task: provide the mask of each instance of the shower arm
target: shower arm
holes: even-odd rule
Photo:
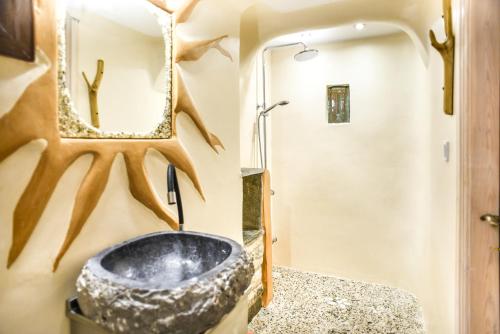
[[[266,73],[265,58],[266,52],[273,49],[293,46],[297,45],[301,45],[304,47],[304,51],[307,47],[305,43],[301,42],[295,42],[293,43],[289,43],[276,45],[268,46],[264,48],[261,54],[262,76],[262,104],[258,105],[257,104],[257,108],[262,108],[262,110],[266,110]]]
[[[266,108],[266,75],[265,56],[267,51],[273,49],[293,46],[298,45],[302,45],[305,51],[307,48],[306,44],[302,42],[293,42],[295,43],[290,43],[268,46],[264,48],[261,54],[262,76],[262,104],[257,104],[257,110],[262,109],[263,112]],[[260,149],[260,153],[261,167],[267,170],[267,124],[266,119],[267,115],[263,115],[263,143],[263,148],[264,154],[262,154],[262,147]],[[260,126],[258,127],[259,143],[260,148],[262,144],[260,137]],[[262,114],[259,113],[257,119],[258,125],[259,125],[260,119]]]

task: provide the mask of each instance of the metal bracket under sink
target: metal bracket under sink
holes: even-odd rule
[[[248,295],[244,294],[240,299],[231,312],[225,315],[221,322],[215,327],[204,333],[205,334],[240,334],[247,333],[248,305]],[[66,300],[66,314],[70,321],[70,334],[110,334],[112,333],[98,325],[93,321],[84,316],[80,308],[76,297],[73,297]]]
[[[76,297],[73,297],[66,300],[66,314],[70,321],[70,334],[110,334],[110,332],[103,328],[98,325],[93,321],[84,316],[79,306],[78,301]]]

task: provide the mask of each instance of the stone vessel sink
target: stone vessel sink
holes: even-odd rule
[[[148,333],[199,334],[216,325],[224,315],[230,312],[249,285],[253,272],[251,263],[242,247],[234,241],[226,238],[206,234],[190,232],[161,232],[145,235],[116,245],[101,252],[87,261],[76,283],[78,302],[83,314],[101,326],[113,332],[124,333]]]

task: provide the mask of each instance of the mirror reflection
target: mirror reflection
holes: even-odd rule
[[[59,38],[66,41],[63,50],[65,54],[60,65],[65,71],[59,76],[61,92],[60,119],[62,135],[66,137],[109,137],[113,138],[142,137],[149,138],[153,137],[166,138],[170,137],[170,58],[171,54],[170,17],[146,0],[65,0],[64,5],[64,33],[60,33]]]

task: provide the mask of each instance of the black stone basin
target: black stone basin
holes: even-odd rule
[[[238,256],[237,251],[232,252],[233,247],[240,247],[231,242],[225,241],[220,238],[210,237],[198,234],[176,233],[164,233],[140,238],[112,248],[102,254],[102,258],[97,255],[94,259],[105,270],[104,275],[113,274],[116,280],[127,279],[123,282],[132,286],[144,286],[148,288],[175,287],[183,281],[194,277],[198,277],[211,270],[227,259],[231,255]]]
[[[184,333],[194,334],[201,333],[217,324],[225,314],[230,312],[249,285],[253,272],[253,267],[244,250],[239,244],[230,239],[206,234],[190,232],[161,232],[138,237],[107,249],[88,260],[77,281],[78,302],[84,315],[112,332],[127,333]]]

